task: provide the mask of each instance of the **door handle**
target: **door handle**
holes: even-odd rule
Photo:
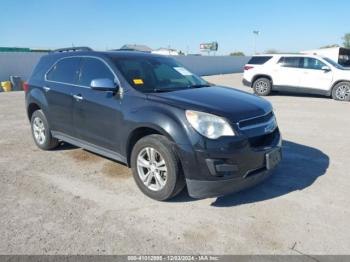
[[[78,101],[84,100],[83,99],[83,98],[80,94],[78,95],[73,95],[74,98]]]
[[[43,88],[45,91],[46,92],[50,91],[51,88],[50,88],[46,86],[43,87]]]

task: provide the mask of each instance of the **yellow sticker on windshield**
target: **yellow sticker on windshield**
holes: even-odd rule
[[[143,85],[144,83],[142,79],[133,79],[134,84],[137,85]]]

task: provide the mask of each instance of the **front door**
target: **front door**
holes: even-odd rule
[[[313,89],[317,91],[318,90],[328,91],[330,88],[333,78],[333,72],[330,70],[323,70],[322,68],[326,66],[329,68],[328,66],[321,61],[315,58],[313,58],[305,57],[302,64],[303,67],[302,74],[300,82],[300,86],[307,88]]]
[[[74,108],[73,119],[76,131],[77,137],[82,140],[91,144],[111,150],[115,152],[120,152],[120,141],[119,137],[122,118],[122,111],[121,113],[122,102],[121,97],[117,94],[107,91],[98,91],[90,89],[90,84],[93,79],[108,78],[115,81],[115,75],[105,62],[97,58],[88,57],[83,58],[81,70],[77,87],[73,90],[74,104]]]

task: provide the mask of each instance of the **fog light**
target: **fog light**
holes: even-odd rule
[[[211,175],[220,177],[229,175],[230,176],[234,175],[234,172],[238,171],[238,167],[236,165],[230,164],[225,163],[223,160],[211,159],[206,159],[206,162]]]

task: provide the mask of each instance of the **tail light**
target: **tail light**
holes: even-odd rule
[[[29,88],[28,82],[24,82],[23,84],[23,88],[24,92],[27,92]]]
[[[255,68],[252,66],[244,66],[244,70],[249,70]]]

